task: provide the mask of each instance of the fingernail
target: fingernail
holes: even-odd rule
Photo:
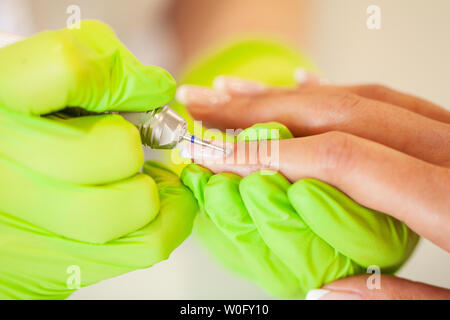
[[[329,85],[330,83],[330,81],[329,80],[324,78],[320,78],[319,81],[319,85]]]
[[[215,107],[227,103],[231,98],[228,94],[214,90],[199,86],[187,85],[182,85],[177,89],[176,96],[176,100],[182,104],[188,105],[191,104],[195,104]]]
[[[219,76],[214,79],[213,83],[213,87],[217,90],[223,92],[232,92],[246,94],[255,94],[263,92],[267,90],[267,86],[265,84],[258,82],[239,78],[235,77],[223,76]]]
[[[222,147],[227,151],[227,153],[217,150],[198,145],[185,141],[184,141],[179,144],[180,155],[182,158],[198,160],[211,160],[224,159],[232,153],[232,148],[228,147],[226,143],[221,143],[218,141],[211,142]]]
[[[299,68],[294,71],[294,78],[297,83],[300,84],[307,82],[309,78],[309,76],[308,72],[304,69]]]
[[[333,291],[325,289],[312,289],[314,290],[310,290],[306,296],[305,300],[362,300],[361,296],[355,293],[349,292],[337,291]]]
[[[295,81],[299,84],[303,84],[308,83],[312,84],[325,85],[329,84],[329,80],[321,78],[308,71],[305,69],[301,68],[297,68],[294,72],[294,77]]]

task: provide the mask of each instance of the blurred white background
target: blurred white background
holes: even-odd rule
[[[421,96],[450,109],[450,1],[446,0],[371,0],[315,0],[308,3],[308,11],[301,28],[307,27],[306,36],[299,41],[299,46],[316,62],[324,76],[334,83],[342,84],[368,82],[382,83],[401,90]],[[125,1],[83,0],[0,0],[0,29],[26,36],[45,29],[64,28],[68,15],[65,10],[70,3],[81,6],[82,18],[95,18],[109,23],[132,52],[145,63],[159,65],[176,73],[178,65],[178,53],[176,44],[167,23],[168,0],[129,0]],[[169,260],[160,263],[150,269],[133,272],[80,290],[73,295],[72,299],[265,299],[271,298],[256,286],[225,271],[213,261],[195,240],[191,237],[172,254]],[[450,254],[423,239],[412,257],[397,275],[410,279],[450,288]],[[381,30],[368,30],[366,26],[366,8],[373,3],[381,8]],[[278,1],[279,6],[283,6],[283,1]]]

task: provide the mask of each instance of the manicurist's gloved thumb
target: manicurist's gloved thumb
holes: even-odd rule
[[[87,20],[81,22],[80,28],[68,28],[56,31],[46,31],[6,47],[0,50],[0,107],[18,112],[38,115],[53,112],[66,107],[81,107],[89,111],[100,112],[108,110],[133,111],[144,111],[164,105],[172,99],[175,91],[175,82],[168,72],[156,66],[147,66],[140,63],[123,45],[108,26],[100,22]]]

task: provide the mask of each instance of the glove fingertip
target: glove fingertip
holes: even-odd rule
[[[294,183],[289,187],[288,192],[288,196],[292,199],[295,193],[295,196],[299,196],[304,194],[308,194],[310,188],[312,184],[313,179],[303,179]]]
[[[293,138],[292,134],[287,127],[280,123],[276,122],[268,122],[266,123],[259,123],[252,126],[242,131],[237,137],[237,141],[241,142],[248,141],[273,140],[277,140]]]
[[[287,189],[290,185],[289,181],[282,175],[274,171],[267,170],[263,170],[251,174],[247,177],[243,178],[240,184],[240,189],[241,193],[245,193],[254,192],[259,189],[265,186],[269,186],[272,188],[276,187],[283,191]]]
[[[238,182],[242,180],[242,177],[238,175],[231,173],[223,172],[225,173],[222,173],[211,176],[207,184],[210,186],[214,184],[221,183],[230,183],[228,182],[235,183],[240,183]]]
[[[211,171],[198,165],[194,164],[188,164],[183,170],[180,177],[183,184],[190,189],[199,203],[202,208],[204,201],[204,189],[210,178],[213,175]]]
[[[208,179],[213,175],[211,171],[208,169],[204,167],[200,166],[196,164],[188,164],[182,171],[181,175],[181,179],[183,183],[187,184],[194,179],[204,177],[208,177]]]
[[[143,81],[141,84],[145,90],[148,101],[147,106],[146,104],[147,109],[152,109],[167,104],[172,100],[175,95],[176,89],[176,82],[172,75],[166,70],[162,68],[157,66],[153,66],[141,65],[141,69],[143,76]]]

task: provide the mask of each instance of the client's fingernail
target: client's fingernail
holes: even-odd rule
[[[350,292],[337,291],[333,291],[325,289],[312,289],[314,290],[310,290],[306,296],[305,300],[361,300],[362,298],[358,294]]]
[[[216,90],[223,92],[230,92],[246,94],[255,94],[263,92],[267,90],[267,86],[262,83],[254,81],[233,77],[224,76],[219,76],[214,79],[213,86]]]
[[[229,95],[225,93],[199,86],[187,85],[182,85],[177,89],[176,96],[177,101],[183,104],[188,105],[197,104],[195,105],[213,106],[217,106],[222,105],[226,103],[231,99]]]
[[[304,69],[299,68],[294,71],[294,77],[295,81],[299,84],[302,84],[308,81],[309,77],[309,73]]]
[[[307,70],[302,68],[299,68],[294,71],[294,77],[295,81],[299,84],[307,84],[324,85],[329,84],[329,80],[321,78],[308,71]]]
[[[319,80],[319,84],[322,85],[329,85],[330,83],[331,82],[327,79],[321,78]]]

